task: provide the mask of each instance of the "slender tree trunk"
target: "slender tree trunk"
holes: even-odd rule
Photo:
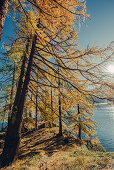
[[[52,86],[51,89],[51,104],[50,102],[51,105],[51,109],[50,107],[51,112],[50,117],[49,126],[50,128],[53,127],[53,120],[54,122],[53,117],[53,101],[52,90]]]
[[[59,65],[58,67],[58,86],[59,94],[58,98],[59,110],[59,136],[62,136],[63,135],[62,130],[62,116],[61,107],[61,103],[60,90],[60,84],[59,71]]]
[[[3,31],[4,22],[5,20],[8,7],[8,1],[10,0],[0,0],[0,39],[1,41],[2,29]]]
[[[4,121],[5,117],[3,117],[3,120],[1,129],[3,132]]]
[[[46,86],[45,88],[45,112],[47,108],[46,101]]]
[[[35,128],[37,131],[38,125],[38,74],[37,76],[37,84],[36,97],[36,115]]]
[[[51,88],[51,112],[53,115],[53,101],[52,90],[52,86]]]
[[[78,138],[79,139],[81,140],[81,130],[82,132],[81,127],[81,123],[80,122],[81,120],[79,116],[79,123],[78,128],[79,126]],[[79,103],[77,107],[78,107],[78,116],[80,114],[79,105]]]
[[[3,122],[2,120],[2,126],[1,130],[3,130],[4,123],[5,115],[5,111],[6,107],[5,105],[4,111],[3,120],[2,118]]]
[[[51,127],[53,127],[53,121],[54,123],[53,114],[53,97],[52,86],[51,88],[51,116],[52,118]]]
[[[25,66],[27,58],[27,55],[26,57],[28,50],[30,40],[28,38],[28,42],[27,42],[25,51],[23,55],[23,59],[21,68],[21,72],[19,78],[17,89],[17,90],[14,102],[11,116],[11,120],[15,118],[13,117],[17,114],[14,114],[18,111],[16,111],[17,109],[17,107],[19,104],[21,96],[23,85],[23,80],[25,72],[25,68],[26,70]]]
[[[28,113],[28,118],[32,119],[30,118],[32,118],[32,114],[30,110]],[[32,93],[31,92],[31,101],[33,97]]]
[[[47,108],[46,101],[46,86],[45,89],[45,97],[44,101],[45,107],[45,114],[44,118],[45,128],[47,125],[47,116],[46,112]]]
[[[36,40],[37,39],[36,34],[33,39],[31,51],[28,63],[28,65],[22,90],[21,89],[21,94],[19,94],[19,103],[18,101],[14,102],[13,110],[12,111],[12,115],[10,123],[9,123],[6,135],[5,142],[3,150],[1,157],[1,167],[3,167],[7,166],[13,162],[16,158],[19,147],[21,134],[22,123],[23,121],[24,107],[27,94],[28,90],[28,86],[30,81],[30,74],[32,69],[33,57],[35,48]],[[16,106],[15,104],[16,102],[17,104]],[[18,97],[17,94],[16,97]],[[18,86],[19,88],[19,83]]]
[[[15,67],[15,62],[14,64],[14,68],[13,72],[12,85],[11,89],[10,102],[9,111],[8,118],[8,122],[9,122],[11,117],[12,103],[13,98],[14,88],[15,76],[15,72],[16,68]]]
[[[61,103],[60,94],[59,97],[59,136],[62,136],[63,135],[62,130],[62,120],[61,107]]]
[[[6,114],[6,110],[8,113],[7,104],[7,99],[5,99],[4,114],[2,118],[2,122],[1,129],[2,131],[4,129],[4,125]]]
[[[36,117],[35,126],[35,130],[37,130],[38,124],[37,123],[38,111],[38,105],[37,107],[38,103],[38,100],[37,102],[38,98],[38,94],[36,94]]]

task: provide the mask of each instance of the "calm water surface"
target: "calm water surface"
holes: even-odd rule
[[[106,151],[110,152],[114,152],[114,105],[102,104],[98,105],[97,105],[94,113],[95,113],[94,117],[95,119],[98,123],[98,127],[96,128],[97,132],[97,136],[103,146],[105,147]]]

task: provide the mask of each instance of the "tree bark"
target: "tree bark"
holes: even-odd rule
[[[36,117],[35,126],[35,130],[39,129],[38,128],[38,74],[37,77],[37,84],[36,97]]]
[[[0,39],[1,41],[2,29],[3,31],[4,22],[5,20],[8,7],[8,1],[10,0],[0,0]]]
[[[28,49],[30,40],[28,38],[28,42],[27,42],[25,51],[23,55],[23,59],[21,69],[21,71],[18,83],[17,90],[14,103],[13,106],[12,115],[11,116],[11,120],[14,116],[13,112],[14,114],[16,110],[16,106],[19,104],[21,96],[23,85],[23,80],[25,72],[25,66],[27,58]]]
[[[14,104],[12,112],[12,115],[10,123],[8,124],[8,128],[6,134],[5,142],[3,150],[1,157],[1,167],[3,167],[7,166],[13,162],[16,158],[19,147],[21,135],[21,131],[23,119],[24,109],[25,102],[28,90],[28,86],[30,81],[30,75],[32,68],[33,59],[35,47],[37,36],[35,35],[33,39],[31,51],[29,59],[26,73],[25,78],[21,92],[21,94],[19,94],[19,103],[17,100]],[[16,102],[17,104],[16,106],[15,104]],[[18,97],[17,94],[16,97]]]
[[[79,126],[78,138],[79,139],[81,140],[81,130],[82,132],[81,127],[81,123],[80,122],[81,120],[79,116],[79,123],[78,128]],[[79,105],[78,103],[78,116],[80,114]]]
[[[60,90],[60,84],[59,71],[59,62],[58,64],[58,86],[59,94],[58,98],[59,108],[59,136],[62,136],[63,135],[62,130],[62,116],[61,107],[61,103]]]
[[[53,96],[52,91],[52,86],[51,88],[51,112],[53,115],[53,97],[52,94]]]
[[[60,94],[59,97],[59,136],[62,136],[63,135],[62,130],[62,120],[61,107],[61,103]]]
[[[15,75],[16,67],[14,62],[14,68],[13,72],[12,85],[11,89],[10,102],[9,111],[8,118],[8,122],[9,122],[11,117],[12,103],[14,90],[14,85],[15,79]]]
[[[4,123],[5,117],[5,111],[6,107],[5,105],[4,112],[4,113],[2,121],[2,126],[1,130],[3,130]]]
[[[38,124],[37,125],[37,120],[38,118],[37,119],[38,115],[38,105],[37,107],[38,103],[38,100],[37,102],[38,98],[38,94],[36,94],[36,117],[35,126],[35,130],[37,130]]]

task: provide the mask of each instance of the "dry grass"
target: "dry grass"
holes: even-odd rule
[[[114,169],[114,153],[101,152],[97,151],[89,150],[88,149],[85,144],[79,145],[74,138],[70,137],[68,138],[70,142],[66,143],[65,144],[64,137],[60,138],[56,137],[58,128],[56,127],[50,129],[48,128],[44,129],[44,128],[29,134],[27,136],[23,137],[21,143],[18,158],[12,165],[7,168],[7,170],[97,170],[102,169],[106,170],[110,169]]]
[[[48,170],[71,170],[83,170],[103,169],[113,169],[114,167],[114,155],[113,153],[111,154],[88,151],[88,150],[82,147],[78,147],[74,146],[72,148],[68,148],[63,150],[62,149],[54,153],[50,156],[47,155],[46,152],[42,151],[37,154],[33,156],[25,157],[27,158],[17,159],[17,160],[12,166],[7,168],[7,170]]]

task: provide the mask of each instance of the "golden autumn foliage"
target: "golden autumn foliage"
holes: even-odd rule
[[[16,64],[18,71],[17,78],[14,79],[17,81],[17,86],[14,86],[14,92],[13,96],[15,96],[13,104],[11,118],[7,135],[5,146],[6,151],[3,151],[3,155],[7,150],[8,154],[7,160],[8,164],[13,161],[16,151],[14,149],[18,150],[21,134],[22,121],[25,114],[30,113],[36,120],[36,130],[38,125],[37,122],[38,117],[44,120],[46,126],[52,126],[59,123],[59,130],[62,129],[62,124],[67,127],[67,122],[74,133],[78,134],[79,128],[85,133],[87,137],[94,137],[96,122],[91,119],[93,103],[94,99],[107,99],[110,95],[110,90],[113,86],[111,82],[109,83],[102,71],[102,66],[106,61],[111,59],[113,52],[113,48],[110,46],[104,49],[96,47],[87,47],[87,49],[79,49],[77,40],[78,36],[78,31],[80,23],[83,22],[88,15],[86,13],[86,8],[85,1],[81,0],[67,0],[65,1],[61,0],[55,1],[57,0],[11,0],[9,7],[13,9],[14,21],[16,25],[16,34],[15,41],[13,41],[9,44],[4,44],[9,58],[11,62]],[[13,140],[15,144],[15,148],[11,145],[12,136],[10,136],[12,129],[15,135]],[[9,140],[13,151],[9,152],[8,153],[7,144]],[[80,111],[78,114],[76,107],[78,104]],[[12,154],[14,154],[10,161],[9,159]],[[18,132],[14,132],[15,128]],[[105,89],[106,93],[103,93]]]

